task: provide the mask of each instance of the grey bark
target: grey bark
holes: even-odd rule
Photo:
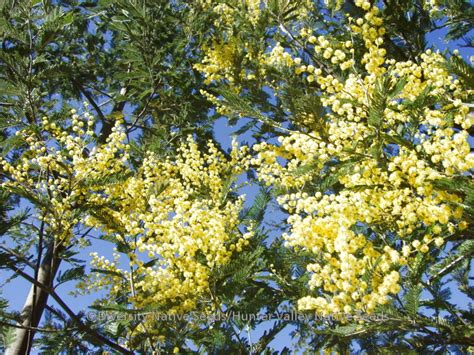
[[[46,306],[49,294],[45,290],[33,285],[32,285],[21,313],[22,325],[23,328],[17,328],[15,332],[15,337],[13,341],[8,347],[6,351],[6,355],[22,355],[29,354],[32,346],[35,330],[25,328],[37,327],[41,319]],[[61,259],[56,257],[53,242],[47,249],[44,258],[38,271],[37,280],[40,283],[48,287],[52,287],[52,282],[58,270]]]

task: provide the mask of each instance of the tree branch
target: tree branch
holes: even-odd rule
[[[49,294],[63,309],[68,315],[77,325],[80,330],[85,332],[97,341],[108,346],[113,349],[123,354],[133,354],[133,352],[110,340],[105,337],[92,328],[87,325],[81,321],[80,317],[76,315],[62,299],[54,290],[54,289],[39,282],[32,277],[13,265],[12,264],[11,268],[22,277],[34,285],[40,288]]]

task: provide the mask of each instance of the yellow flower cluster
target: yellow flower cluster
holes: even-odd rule
[[[101,186],[99,180],[123,169],[128,155],[127,151],[128,147],[122,143],[125,137],[125,132],[119,127],[122,122],[118,121],[106,143],[102,145],[94,146],[91,139],[95,122],[92,116],[87,112],[81,117],[73,109],[71,115],[70,126],[65,128],[60,126],[44,117],[41,124],[42,129],[39,134],[34,128],[30,127],[15,132],[26,144],[23,154],[13,165],[6,159],[0,158],[0,170],[7,178],[0,186],[36,203],[38,219],[42,220],[50,230],[50,233],[63,243],[67,245],[73,235],[72,229],[81,221],[81,208],[86,205],[93,205],[100,194]]]
[[[196,2],[205,10],[211,10],[218,16],[214,23],[214,25],[218,27],[225,26],[231,26],[237,15],[243,12],[254,25],[258,21],[261,14],[261,0],[244,0],[232,1],[200,0]]]
[[[439,17],[443,15],[439,12],[441,12],[442,4],[439,0],[425,0],[423,6],[424,8],[429,10],[431,17]]]
[[[346,70],[354,65],[354,61],[351,56],[355,50],[351,48],[352,46],[352,42],[348,41],[341,43],[327,40],[329,39],[324,36],[320,36],[316,37],[308,32],[307,37],[307,42],[314,45],[314,50],[317,55],[321,55],[325,59],[329,61],[334,65],[338,64],[342,70]],[[306,71],[311,74],[321,75],[321,71],[320,69],[316,71],[312,70],[312,66],[310,65],[307,67],[303,66],[299,71],[303,72]],[[347,50],[349,50],[349,55],[347,54]]]
[[[216,15],[215,26],[225,33],[220,39],[214,39],[211,44],[205,45],[202,49],[205,55],[203,61],[194,65],[194,68],[203,73],[206,77],[205,82],[206,84],[223,79],[228,80],[231,84],[235,85],[240,81],[246,79],[250,80],[254,79],[256,74],[255,70],[245,69],[246,65],[241,65],[255,58],[259,58],[263,55],[260,50],[255,48],[251,48],[239,33],[234,33],[234,24],[236,17],[245,14],[245,19],[254,25],[261,15],[260,0],[230,1],[232,2],[201,0],[196,3],[207,10],[211,10]]]
[[[162,160],[150,153],[137,173],[120,185],[104,189],[108,200],[115,203],[115,207],[107,212],[108,222],[92,217],[87,220],[88,225],[105,229],[128,247],[129,269],[120,269],[118,261],[111,262],[94,255],[92,262],[95,267],[109,269],[113,266],[113,275],[96,275],[90,284],[96,287],[110,286],[113,294],[118,293],[125,279],[132,285],[132,295],[130,301],[137,307],[163,307],[170,312],[184,312],[194,309],[199,301],[210,298],[209,282],[214,269],[227,263],[233,253],[241,251],[252,234],[239,231],[239,215],[244,198],[228,199],[236,176],[248,168],[247,147],[238,148],[235,143],[228,158],[213,143],[208,144],[206,154],[200,151],[191,137],[180,149],[177,158]],[[121,284],[114,274],[123,279]]]
[[[239,54],[239,45],[233,39],[226,43],[221,43],[215,42],[207,48],[203,48],[206,54],[202,63],[193,65],[197,70],[204,72],[206,76],[205,83],[208,84],[215,80],[226,79],[231,83],[235,81],[235,66],[234,62]],[[243,73],[239,73],[238,76],[241,77]]]
[[[280,43],[277,43],[273,48],[270,53],[269,52],[266,56],[265,64],[272,66],[289,66],[287,67],[293,66],[294,62],[293,59],[289,53],[284,50]]]
[[[37,218],[45,223],[45,230],[56,238],[59,245],[68,246],[73,240],[77,228],[85,225],[100,230],[116,241],[112,261],[95,253],[91,253],[91,265],[103,272],[93,273],[77,286],[85,292],[109,287],[112,297],[130,289],[130,300],[137,308],[149,306],[168,312],[183,312],[193,309],[200,302],[203,309],[211,309],[210,283],[212,274],[249,243],[252,231],[240,231],[239,214],[242,208],[244,196],[236,198],[234,189],[237,176],[249,167],[248,147],[239,148],[235,142],[230,153],[224,154],[212,143],[208,144],[206,152],[201,152],[191,137],[183,144],[175,158],[162,159],[149,153],[137,171],[128,160],[128,147],[125,143],[126,135],[119,120],[104,144],[95,144],[94,118],[86,112],[80,116],[73,109],[71,119],[61,126],[43,118],[39,132],[31,126],[16,133],[26,143],[21,157],[13,162],[7,158],[0,158],[0,173],[5,177],[0,188],[27,198],[34,202],[37,209]],[[146,328],[148,324],[142,324],[134,333],[150,333],[160,342],[163,336]],[[129,265],[123,266],[124,254]]]
[[[199,0],[195,2],[204,10],[212,10],[218,16],[214,23],[215,26],[219,28],[231,26],[234,23],[237,16],[244,16],[251,24],[256,25],[257,23],[269,8],[268,0]],[[294,15],[299,19],[306,18],[312,6],[312,0],[282,0],[278,5],[282,8],[287,10],[291,9]],[[295,9],[294,5],[297,1],[298,5]]]
[[[212,11],[216,16],[215,25],[220,35],[213,36],[212,42],[202,47],[204,58],[201,63],[195,64],[194,67],[205,75],[207,84],[223,79],[228,81],[231,88],[240,87],[239,82],[246,80],[253,80],[266,74],[266,65],[275,66],[293,66],[293,60],[280,44],[267,48],[265,41],[260,38],[255,45],[252,31],[244,34],[235,31],[235,24],[237,17],[240,22],[246,22],[250,28],[258,27],[258,21],[275,15],[271,12],[272,7],[266,1],[256,0],[247,0],[217,1],[201,0],[197,2],[199,12],[199,7]],[[279,5],[283,8],[292,9],[296,18],[300,19],[306,17],[311,6],[311,0],[300,0],[297,9],[289,2],[284,1]],[[210,100],[215,103],[215,99]]]
[[[202,48],[205,54],[203,61],[194,65],[194,67],[205,75],[205,83],[209,84],[216,81],[222,80],[226,80],[230,83],[231,87],[239,87],[239,83],[245,80],[254,80],[258,76],[263,76],[265,73],[265,68],[261,65],[269,62],[273,63],[277,61],[281,63],[281,59],[276,59],[275,56],[265,54],[258,48],[253,48],[246,42],[237,36],[231,36],[224,41],[213,41],[211,45],[205,46]],[[259,63],[257,67],[248,67],[251,62]],[[286,60],[290,59],[287,54]]]
[[[328,149],[332,152],[333,146],[328,147],[322,140],[318,139],[319,135],[316,131],[313,136],[301,133],[293,133],[289,136],[285,137],[280,136],[278,139],[281,144],[280,146],[271,145],[264,142],[253,147],[258,154],[250,163],[259,167],[259,178],[265,181],[267,185],[278,185],[288,189],[296,187],[301,188],[314,177],[311,169],[321,169],[329,158]],[[279,157],[287,159],[287,163],[284,167],[277,162]],[[312,168],[310,169],[304,169],[308,167]]]
[[[418,253],[427,253],[431,247],[441,247],[444,242],[443,236],[467,227],[462,219],[461,197],[435,188],[433,182],[441,178],[464,173],[474,168],[474,156],[470,151],[467,131],[474,123],[468,107],[463,102],[467,93],[458,80],[449,75],[444,57],[429,50],[422,54],[417,62],[400,62],[386,58],[386,50],[382,47],[385,30],[377,8],[364,1],[356,1],[356,5],[367,11],[363,18],[349,19],[351,31],[366,45],[360,57],[366,72],[361,73],[355,69],[353,41],[338,43],[326,36],[316,37],[304,30],[308,43],[314,46],[315,54],[348,72],[345,77],[322,73],[321,69],[301,63],[301,59],[295,57],[297,75],[305,73],[308,82],[317,84],[321,92],[321,101],[328,111],[318,131],[294,132],[279,140],[280,145],[260,144],[254,148],[258,155],[251,162],[258,167],[260,179],[270,186],[275,184],[296,192],[279,196],[278,201],[289,213],[290,232],[284,236],[289,246],[311,252],[316,257],[306,268],[311,275],[309,285],[314,294],[299,300],[299,308],[324,313],[365,311],[373,312],[378,304],[387,303],[389,294],[396,294],[400,289],[399,269]],[[337,193],[322,187],[320,192],[312,193],[305,192],[318,176],[333,176],[343,188]],[[446,104],[426,105],[421,109],[413,109],[415,100],[429,91],[432,96],[440,96]],[[369,109],[381,94],[390,97],[380,111],[375,113]],[[402,240],[396,246],[389,241],[394,237]]]

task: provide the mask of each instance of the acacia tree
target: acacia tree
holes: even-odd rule
[[[116,121],[122,118],[127,138],[147,135],[151,138],[142,144],[160,153],[173,150],[187,135],[190,128],[202,132],[199,137],[208,135],[211,118],[207,114],[208,102],[193,93],[200,88],[200,77],[194,73],[189,61],[195,54],[193,47],[188,46],[187,13],[178,2],[136,2],[4,1],[2,5],[1,33],[2,49],[0,55],[1,77],[2,156],[14,167],[31,157],[32,141],[37,149],[43,141],[43,155],[47,155],[46,147],[54,143],[55,135],[47,130],[63,128],[71,133],[78,116],[68,113],[74,107],[79,108],[84,100],[97,118],[92,125],[87,127],[88,145],[83,147],[83,155],[90,156],[94,144],[107,146]],[[73,257],[81,243],[89,243],[80,229],[82,219],[71,216],[68,228],[61,223],[59,231],[43,220],[34,220],[42,214],[17,216],[5,222],[2,233],[9,231],[2,246],[2,266],[17,273],[31,269],[24,275],[33,285],[21,315],[12,318],[21,321],[11,350],[20,353],[28,352],[32,345],[32,339],[45,308],[50,308],[51,314],[60,314],[48,306],[50,288],[61,282],[81,276],[83,267],[75,262]],[[63,179],[65,171],[58,167],[49,169],[36,164],[24,167],[31,178],[37,174],[34,182],[39,185],[24,187],[15,192],[9,189],[3,189],[8,204],[30,203],[36,211],[54,209],[54,197],[41,184]],[[73,268],[62,274],[61,280],[54,280],[63,260],[72,264]],[[81,215],[81,203],[71,201],[71,213]],[[2,181],[12,181],[10,173],[2,169]],[[57,233],[72,233],[66,244]],[[70,315],[61,315],[66,323],[71,321]],[[134,150],[131,155],[140,155],[141,147]],[[24,217],[24,224],[18,224],[19,217]],[[71,179],[72,171],[65,169]]]
[[[19,328],[11,353],[29,352],[44,309],[50,310],[36,341],[49,352],[113,349],[118,352],[271,352],[273,339],[290,326],[295,347],[310,350],[326,348],[349,353],[356,343],[364,351],[466,351],[473,343],[472,310],[456,298],[462,293],[466,303],[473,298],[471,280],[473,199],[472,174],[474,162],[468,137],[472,136],[472,68],[456,53],[442,53],[428,46],[427,35],[445,27],[448,39],[463,39],[468,47],[473,7],[466,2],[370,1],[199,1],[193,2],[12,2],[6,4],[2,58],[4,81],[2,112],[5,122],[1,184],[9,205],[27,199],[34,208],[34,217],[4,215],[2,232],[19,245],[3,245],[2,265],[31,282],[34,302],[28,301],[20,318],[4,312],[4,323]],[[59,284],[77,279],[83,293],[106,289],[106,296],[91,307],[113,316],[103,323],[93,322],[74,312],[54,289]],[[210,124],[216,116],[225,116],[230,124],[246,122],[235,134],[258,141],[250,149],[235,143],[227,153],[211,140]],[[115,246],[113,261],[96,253],[91,256],[92,270],[73,258],[76,249],[89,242],[92,230]],[[239,176],[261,187],[250,208],[244,208]],[[225,316],[233,313],[281,315],[276,319]],[[131,317],[130,315],[156,314],[193,315],[185,318]],[[292,310],[326,319],[284,317]],[[53,280],[61,261],[74,266]],[[89,108],[76,110],[73,99],[87,100]],[[272,224],[268,213],[277,208],[282,220]],[[270,326],[257,340],[249,330]],[[51,296],[63,311],[47,302]]]
[[[197,65],[211,85],[208,95],[224,115],[254,118],[248,126],[260,124],[274,128],[280,144],[263,141],[253,147],[256,155],[254,160],[259,180],[271,187],[279,204],[288,215],[288,229],[283,238],[294,253],[305,257],[301,265],[307,271],[299,276],[309,287],[299,295],[296,308],[328,315],[342,312],[351,315],[368,312],[388,315],[389,320],[357,323],[360,319],[323,325],[315,323],[300,331],[313,346],[335,345],[344,350],[349,350],[353,340],[358,339],[365,349],[414,350],[440,351],[472,343],[471,305],[465,309],[449,301],[451,287],[456,287],[468,299],[473,299],[469,278],[472,253],[472,154],[468,139],[472,134],[472,69],[456,52],[448,58],[434,49],[427,49],[426,33],[448,26],[448,37],[462,37],[469,26],[465,16],[473,10],[466,3],[454,2],[436,4],[385,2],[380,6],[364,1],[332,3],[326,13],[307,2],[266,2],[264,7],[258,0],[240,11],[237,3],[222,3],[215,11],[219,31],[211,32],[203,63]],[[235,21],[242,21],[249,28],[243,34],[235,28]],[[272,98],[263,106],[258,97],[264,93]],[[441,323],[430,315],[449,314]],[[208,1],[201,6],[212,6]]]

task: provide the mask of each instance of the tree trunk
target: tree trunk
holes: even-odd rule
[[[26,328],[17,328],[15,332],[15,337],[12,343],[8,347],[6,351],[6,355],[22,355],[29,354],[31,349],[35,332],[33,329],[25,329],[28,328],[33,328],[37,327],[41,319],[46,306],[49,294],[44,290],[34,285],[32,285],[22,311],[21,316],[22,321],[21,326]],[[37,274],[37,281],[46,286],[51,287],[55,276],[58,270],[61,259],[56,257],[54,243],[50,243]]]

